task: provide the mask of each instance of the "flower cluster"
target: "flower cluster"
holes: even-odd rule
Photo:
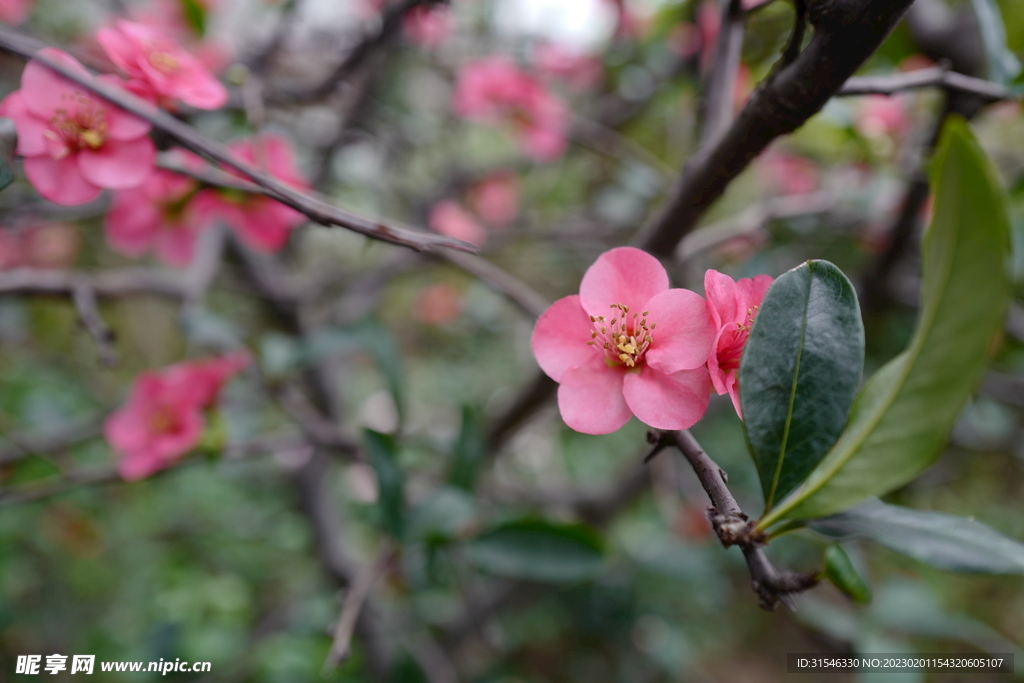
[[[223,385],[235,374],[249,364],[250,359],[247,353],[240,352],[209,360],[178,363],[158,371],[141,373],[136,379],[127,403],[108,418],[104,426],[104,436],[121,458],[118,467],[119,474],[126,480],[142,479],[168,466],[199,443],[205,428],[203,411],[214,403]]]
[[[704,416],[712,387],[720,394],[729,393],[739,411],[736,377],[740,357],[755,313],[772,279],[766,276],[736,282],[715,271],[708,271],[706,282],[708,301],[688,290],[670,288],[667,272],[654,257],[638,249],[623,246],[605,253],[585,272],[578,294],[559,299],[537,320],[531,339],[531,347],[541,369],[559,384],[558,405],[565,424],[578,431],[593,434],[613,433],[634,416],[658,430],[689,428]]]
[[[539,161],[550,161],[562,155],[566,148],[569,112],[563,102],[554,95],[536,78],[505,57],[495,56],[464,65],[459,72],[453,99],[453,111],[460,117],[492,125],[508,125],[514,129],[525,154]]]

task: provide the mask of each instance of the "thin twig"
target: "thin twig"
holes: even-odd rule
[[[323,676],[327,676],[349,655],[352,636],[360,614],[374,584],[387,570],[394,555],[394,549],[389,541],[385,539],[382,543],[382,547],[376,560],[368,563],[359,570],[346,597],[333,634],[332,644],[321,671]]]
[[[931,67],[897,74],[882,76],[867,76],[850,78],[836,96],[855,96],[873,94],[890,95],[904,91],[932,87],[937,87],[976,95],[989,102],[1016,99],[1021,97],[1002,85],[986,80],[959,73],[940,67]]]
[[[36,53],[46,45],[0,24],[0,49],[27,59],[33,59],[73,82],[152,124],[156,128],[166,133],[188,148],[241,173],[261,188],[261,193],[293,208],[307,216],[314,222],[329,226],[336,225],[375,239],[421,251],[428,251],[442,247],[471,252],[476,250],[475,246],[462,241],[428,232],[418,231],[365,218],[336,207],[320,199],[289,186],[263,170],[237,157],[227,147],[204,136],[187,124],[121,88],[101,82],[90,75],[85,76],[57,61]]]
[[[161,269],[140,267],[94,273],[74,271],[30,268],[19,268],[0,272],[0,294],[42,294],[72,296],[77,288],[86,287],[96,297],[115,297],[146,293],[178,299],[188,296],[190,289],[180,273]]]
[[[706,148],[714,144],[721,136],[731,123],[734,112],[734,96],[740,62],[745,26],[745,16],[741,0],[723,0],[721,4],[721,22],[711,66],[704,90],[700,147]]]
[[[113,368],[117,362],[113,346],[114,337],[113,333],[100,315],[97,304],[95,291],[83,280],[77,280],[72,289],[72,298],[80,321],[96,342],[100,365],[105,368]]]

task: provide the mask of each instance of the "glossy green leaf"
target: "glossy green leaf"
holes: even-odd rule
[[[824,576],[842,592],[855,602],[866,604],[871,601],[871,592],[870,587],[860,573],[847,553],[841,545],[835,544],[826,549]]]
[[[465,550],[467,558],[482,571],[499,576],[546,582],[573,582],[592,578],[603,569],[603,554],[600,539],[586,527],[575,525],[565,525],[530,519],[510,523],[483,534],[466,545]]]
[[[849,425],[829,453],[799,488],[760,521],[760,529],[786,519],[812,519],[844,510],[873,495],[880,495],[912,480],[940,455],[955,419],[986,368],[996,334],[1001,327],[1009,291],[1008,272],[1009,226],[1005,195],[985,155],[962,119],[954,117],[947,123],[933,164],[934,216],[922,244],[923,278],[918,323],[908,348],[880,370],[865,384],[854,404]]]
[[[474,487],[480,465],[486,453],[486,444],[481,413],[479,409],[470,405],[463,405],[461,427],[453,451],[453,459],[449,475],[450,484],[470,491]]]
[[[972,6],[978,21],[978,25],[986,54],[986,61],[989,79],[1005,85],[1015,78],[1021,71],[1021,63],[1008,47],[1005,26],[999,6],[996,0],[972,0]]]
[[[861,377],[864,359],[864,330],[855,290],[839,268],[826,261],[809,261],[780,276],[766,293],[745,347],[739,378],[741,403],[747,440],[759,474],[767,510],[802,483],[836,441],[845,426]]]
[[[405,507],[404,498],[404,473],[397,461],[398,446],[393,436],[369,430],[364,430],[364,448],[367,460],[376,474],[378,486],[378,503],[381,513],[382,526],[388,533],[397,538],[403,536]]]
[[[945,513],[915,510],[886,504],[876,499],[848,511],[812,522],[809,528],[833,538],[867,537],[892,550],[949,571],[1000,574],[1024,574],[1024,544],[1001,534],[979,522]]]

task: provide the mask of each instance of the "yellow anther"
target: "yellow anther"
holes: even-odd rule
[[[80,133],[80,137],[85,144],[92,149],[96,149],[102,146],[104,140],[102,135],[96,130],[88,129],[90,130],[85,130]]]

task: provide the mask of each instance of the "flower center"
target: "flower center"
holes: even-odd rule
[[[732,323],[736,328],[726,330],[719,339],[717,351],[717,358],[719,367],[723,372],[728,373],[738,369],[741,361],[743,351],[755,316],[759,307],[754,306],[747,310],[747,318],[744,323]]]
[[[160,407],[150,417],[148,423],[149,429],[152,434],[168,434],[173,432],[178,428],[178,423],[174,411],[169,407]]]
[[[178,59],[167,52],[161,51],[154,51],[149,54],[149,60],[152,66],[165,74],[172,74],[178,71],[180,65]]]
[[[61,156],[84,149],[96,150],[103,146],[107,136],[106,112],[103,108],[77,91],[73,97],[73,107],[58,109],[50,121],[51,129],[44,134],[52,140],[63,143],[65,148]]]
[[[609,306],[619,312],[610,321],[606,321],[606,316],[589,316],[594,326],[588,345],[594,346],[603,355],[609,364],[619,364],[629,368],[635,367],[642,359],[645,352],[654,341],[652,333],[657,323],[648,324],[647,318],[648,310],[640,314],[634,313],[630,318],[628,306],[616,303]]]

